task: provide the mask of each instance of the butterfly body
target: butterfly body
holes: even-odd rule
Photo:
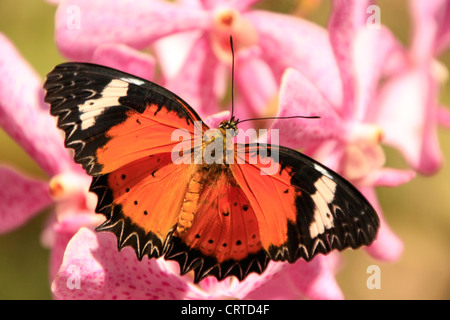
[[[134,248],[139,259],[146,256],[179,261],[181,274],[194,270],[195,282],[212,275],[220,280],[232,275],[242,280],[251,272],[262,273],[270,260],[294,262],[301,258],[308,261],[318,254],[370,244],[376,236],[379,221],[375,211],[357,189],[339,175],[312,159],[294,150],[280,146],[257,143],[234,143],[239,121],[232,119],[222,122],[215,134],[208,136],[209,128],[189,105],[173,93],[153,83],[116,70],[96,65],[80,63],[66,63],[58,66],[48,75],[45,87],[51,114],[58,118],[58,127],[65,131],[65,145],[74,150],[74,158],[93,178],[90,190],[98,196],[96,212],[105,215],[105,222],[96,230],[113,232],[117,236],[119,249],[129,245]],[[185,141],[173,140],[173,133],[182,130]],[[202,140],[196,140],[199,132]]]

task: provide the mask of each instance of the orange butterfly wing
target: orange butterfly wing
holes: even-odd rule
[[[65,146],[74,149],[76,162],[81,164],[88,174],[95,175],[108,173],[136,160],[154,154],[171,152],[178,141],[172,141],[172,132],[177,129],[183,129],[190,134],[194,134],[195,126],[201,119],[191,107],[179,97],[165,89],[153,83],[119,71],[98,65],[77,63],[65,63],[57,66],[47,77],[44,87],[47,91],[45,99],[51,106],[50,113],[58,118],[58,127],[66,132]],[[201,128],[196,128],[201,132],[209,128],[203,124]]]
[[[164,253],[167,239],[176,225],[186,191],[186,187],[192,177],[191,166],[183,164],[174,164],[171,159],[171,154],[165,153],[144,158],[122,167],[109,174],[94,177],[90,190],[96,193],[99,200],[95,211],[104,214],[108,219],[96,229],[100,231],[112,231],[117,235],[119,248],[129,245],[134,248],[139,259],[147,254],[151,257],[159,257]]]
[[[262,246],[272,260],[294,262],[300,258],[310,260],[319,253],[327,253],[333,249],[342,250],[349,247],[354,248],[370,244],[376,235],[379,224],[378,216],[372,207],[356,188],[336,173],[310,158],[294,150],[279,146],[269,146],[261,144],[237,145],[236,162],[241,164],[230,165],[234,178],[247,196],[257,218],[259,225]],[[267,155],[261,155],[261,149],[267,150]],[[274,173],[267,175],[262,173]]]
[[[187,140],[188,146],[193,146],[194,130],[204,131],[208,127],[195,128],[200,118],[182,99],[158,85],[125,73],[98,65],[78,63],[64,63],[56,67],[48,76],[44,86],[47,91],[45,99],[51,106],[50,113],[58,118],[58,127],[65,131],[65,146],[74,150],[74,158],[93,178],[90,190],[98,195],[97,212],[105,215],[107,219],[97,230],[112,231],[118,236],[119,249],[126,245],[132,246],[140,259],[146,253],[154,257],[160,257],[164,252],[168,237],[176,225],[188,184],[194,171],[188,164],[174,164],[171,160],[171,151],[180,141],[172,141],[172,132],[177,129],[183,129],[192,138]]]
[[[200,195],[191,228],[184,234],[174,234],[165,258],[176,260],[180,263],[182,274],[195,269],[195,281],[198,281],[211,274],[220,280],[232,274],[242,280],[251,272],[263,273],[269,260],[261,245],[259,224],[246,195],[234,179],[230,179],[231,173],[228,169],[218,169],[218,167],[206,167],[203,179],[204,186]]]
[[[379,223],[376,213],[359,191],[336,173],[297,151],[283,147],[258,144],[242,145],[236,144],[234,163],[226,166],[216,165],[204,167],[203,186],[191,227],[185,234],[173,234],[165,259],[173,259],[180,263],[182,274],[194,269],[196,282],[211,274],[220,280],[232,274],[242,281],[250,272],[261,273],[265,270],[269,260],[294,262],[301,258],[308,261],[320,253],[326,254],[334,249],[341,250],[349,247],[354,248],[371,243],[376,235]],[[264,147],[267,151],[266,155],[260,153]]]
[[[68,63],[57,66],[48,76],[45,85],[47,92],[45,99],[51,106],[51,114],[58,117],[58,127],[64,130],[66,147],[74,149],[74,158],[93,178],[90,190],[99,196],[96,211],[108,218],[97,230],[112,231],[117,235],[119,248],[129,245],[134,248],[139,259],[146,255],[179,261],[182,273],[194,270],[196,282],[210,275],[220,279],[233,275],[242,280],[249,272],[263,273],[269,260],[293,262],[300,258],[309,260],[319,253],[327,253],[333,249],[355,248],[372,242],[376,235],[379,223],[376,213],[359,191],[337,174],[301,153],[282,147],[257,144],[237,145],[233,164],[194,164],[174,163],[171,157],[173,149],[180,142],[171,140],[174,130],[183,129],[189,136],[184,147],[194,147],[194,134],[208,130],[208,126],[197,124],[201,120],[194,110],[173,93],[151,82],[108,68],[90,64]],[[182,160],[193,160],[192,153],[183,155]],[[265,156],[259,152],[264,148],[269,151]]]

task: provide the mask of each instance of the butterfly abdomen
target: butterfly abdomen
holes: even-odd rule
[[[177,234],[181,235],[186,233],[192,225],[192,221],[193,221],[201,191],[203,190],[203,174],[204,176],[203,170],[197,170],[194,174],[188,185],[185,197],[178,220],[176,232]]]

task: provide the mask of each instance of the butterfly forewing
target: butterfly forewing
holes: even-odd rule
[[[95,175],[108,173],[140,158],[154,154],[170,152],[178,142],[170,140],[174,130],[182,128],[193,135],[195,125],[201,118],[179,97],[158,85],[137,77],[112,69],[92,64],[66,63],[57,66],[48,76],[44,86],[47,92],[44,100],[51,105],[50,113],[58,118],[58,127],[64,130],[66,135],[65,145],[75,150],[75,161],[81,164],[88,174]],[[207,129],[204,125],[199,131]]]

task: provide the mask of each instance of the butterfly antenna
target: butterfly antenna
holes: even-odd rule
[[[230,45],[232,57],[232,65],[231,86],[231,120],[234,121],[234,79],[235,59],[233,42],[233,38],[230,34]],[[253,118],[242,120],[235,121],[240,123],[248,121],[260,120],[264,120],[285,119],[290,119],[301,118],[312,119],[316,119],[321,118],[318,116],[290,116],[286,117],[273,117],[257,118]]]
[[[299,118],[310,119],[320,119],[320,116],[288,116],[284,117],[268,117],[256,118],[252,118],[241,120],[239,120],[239,123],[246,122],[246,121],[265,120],[272,120],[295,119]]]
[[[230,43],[232,58],[232,66],[231,85],[231,119],[233,122],[234,118],[234,78],[235,60],[234,52],[233,41],[231,34],[230,37]]]
[[[233,42],[233,39],[231,35],[230,36],[230,45],[232,57],[232,65],[231,86],[231,120],[234,121],[234,80],[235,58]],[[240,123],[248,121],[260,120],[264,120],[285,119],[290,119],[301,118],[312,119],[316,119],[321,118],[318,116],[290,116],[286,117],[273,117],[257,118],[253,118],[242,120],[235,121]]]

